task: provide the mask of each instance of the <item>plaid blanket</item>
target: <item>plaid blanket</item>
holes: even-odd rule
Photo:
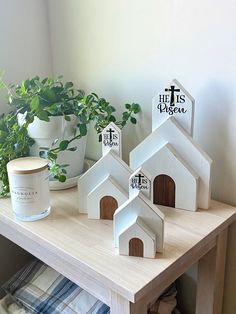
[[[110,314],[110,308],[90,294],[50,267],[38,260],[34,260],[18,272],[1,287],[7,292],[7,296],[5,304],[0,304],[0,314],[4,313],[8,314],[11,313],[24,314],[28,313],[39,314]],[[171,314],[176,305],[176,293],[177,293],[175,284],[172,284],[169,288],[164,291],[162,295],[151,307],[148,312],[148,314]],[[17,304],[12,303],[11,299],[17,303]],[[21,310],[22,306],[26,311]],[[12,309],[9,308],[9,303]]]
[[[36,260],[18,272],[8,281],[3,286],[4,291],[11,295],[17,303],[21,305],[32,313],[37,314],[86,314],[106,314],[110,313],[109,307],[74,283],[60,274],[50,267],[44,264],[40,261]]]

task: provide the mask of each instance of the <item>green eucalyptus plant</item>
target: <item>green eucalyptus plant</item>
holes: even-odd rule
[[[125,104],[125,110],[122,114],[121,118],[117,120],[115,115],[116,109],[104,98],[100,98],[95,92],[86,96],[83,90],[75,89],[74,84],[70,82],[63,83],[62,75],[55,79],[49,78],[40,79],[37,75],[34,78],[25,80],[19,85],[9,84],[8,86],[1,77],[0,82],[0,89],[7,89],[7,97],[11,110],[9,114],[0,116],[0,180],[2,184],[1,196],[6,196],[9,192],[9,186],[6,168],[7,163],[13,159],[30,155],[30,147],[35,143],[29,136],[27,130],[28,126],[33,122],[35,117],[47,122],[49,122],[51,116],[64,116],[65,120],[70,121],[70,115],[74,114],[77,118],[77,129],[73,137],[69,140],[61,139],[63,140],[55,139],[49,150],[40,152],[40,156],[48,159],[49,163],[50,175],[63,183],[66,179],[66,165],[58,165],[57,160],[58,154],[62,151],[75,151],[77,147],[71,147],[71,143],[87,134],[88,124],[93,120],[95,129],[98,134],[111,122],[115,123],[122,129],[129,121],[135,125],[137,121],[135,115],[140,111],[140,107],[137,103]],[[19,113],[24,114],[24,123],[19,124],[17,117]]]

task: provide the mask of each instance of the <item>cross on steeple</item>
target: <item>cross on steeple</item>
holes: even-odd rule
[[[142,178],[144,178],[144,175],[142,175],[139,173],[139,174],[134,176],[137,178],[138,178],[138,185],[141,185],[142,182],[141,181]]]
[[[176,92],[180,92],[180,89],[175,89],[175,86],[173,85],[171,85],[169,89],[167,88],[165,88],[165,91],[170,92],[171,92],[170,106],[174,106],[174,93]]]
[[[111,133],[110,134],[110,141],[112,141],[112,133],[116,132],[110,128],[110,129],[105,132]]]

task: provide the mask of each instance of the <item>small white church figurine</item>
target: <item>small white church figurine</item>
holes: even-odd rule
[[[136,193],[132,192],[128,200],[118,208],[114,215],[114,237],[115,247],[119,247],[119,254],[133,256],[151,258],[155,258],[157,252],[163,252],[164,234],[164,216],[157,206],[152,203],[145,195],[145,192],[140,189],[140,187],[136,186]]]
[[[122,150],[121,145],[121,129],[113,123],[110,123],[102,132],[102,144],[103,156],[83,175],[78,179],[79,207],[79,211],[82,213],[87,213],[89,219],[108,219],[112,221],[115,210],[124,203],[128,199],[129,183],[129,178],[132,172],[128,165],[121,159]]]
[[[151,258],[155,258],[157,252],[163,252],[164,234],[164,216],[157,206],[153,204],[151,200],[152,191],[152,180],[150,174],[141,168],[132,173],[129,179],[129,199],[118,208],[114,215],[114,219],[113,223],[114,229],[114,239],[115,247],[119,247],[119,254],[133,256]]]
[[[153,98],[152,111],[152,133],[146,138],[136,147],[130,152],[130,167],[134,170],[140,167],[149,173],[153,179],[152,186],[153,192],[151,196],[152,202],[157,205],[161,205],[193,211],[200,207],[205,209],[209,208],[210,200],[211,167],[212,161],[208,155],[202,150],[192,137],[194,112],[194,100],[190,95],[177,80],[174,80]]]

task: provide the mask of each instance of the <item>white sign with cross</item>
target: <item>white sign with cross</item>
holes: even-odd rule
[[[104,156],[107,152],[112,150],[114,152],[121,158],[122,158],[122,148],[121,131],[119,127],[117,126],[112,122],[108,125],[108,126],[103,129],[102,134],[102,152]]]
[[[131,197],[135,195],[140,191],[149,199],[151,198],[151,176],[145,171],[140,167],[139,169],[138,169],[130,176],[129,181],[129,197]]]
[[[152,100],[152,132],[158,127],[169,117],[173,116],[178,122],[191,136],[193,135],[194,113],[194,106],[195,102],[193,98],[175,78],[171,83],[160,91]]]

